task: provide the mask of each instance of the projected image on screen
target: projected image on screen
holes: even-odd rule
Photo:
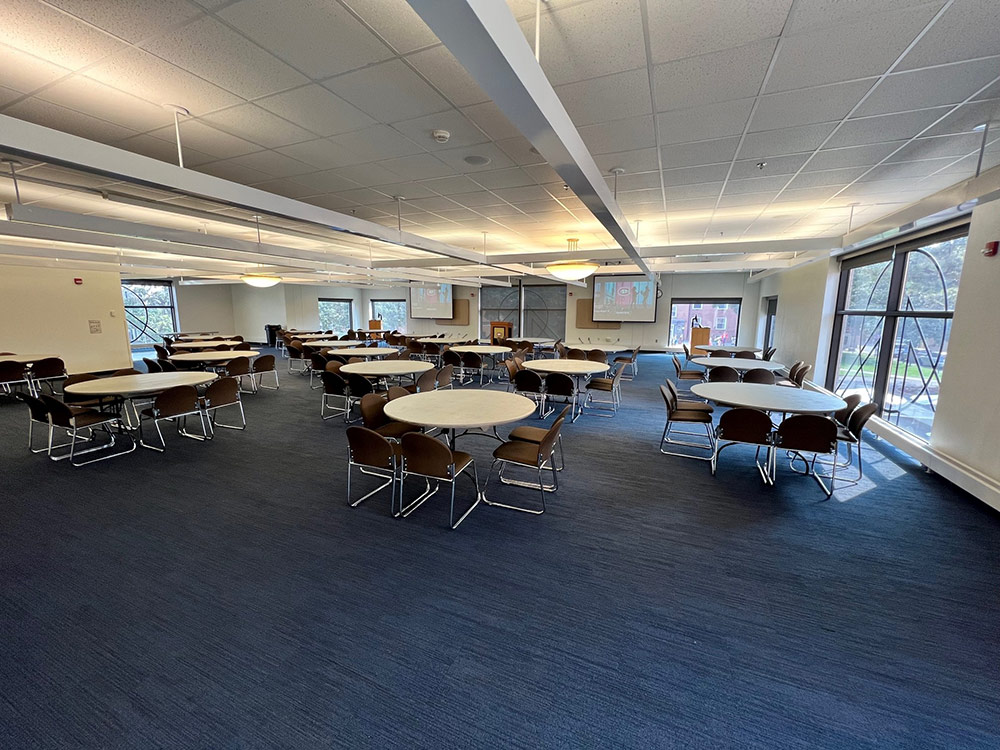
[[[417,319],[451,318],[453,314],[452,295],[452,284],[438,284],[428,283],[426,284],[415,284],[410,287],[410,317]]]
[[[597,276],[594,282],[593,321],[656,322],[656,284],[644,275],[622,275],[620,276]]]

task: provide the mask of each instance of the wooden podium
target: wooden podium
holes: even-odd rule
[[[503,345],[505,340],[511,336],[512,330],[512,323],[503,321],[491,321],[490,326],[490,339],[493,345]]]
[[[692,327],[691,331],[689,347],[693,356],[707,356],[708,353],[697,348],[701,345],[709,344],[711,329],[707,327]]]

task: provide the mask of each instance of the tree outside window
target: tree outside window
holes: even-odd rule
[[[341,335],[353,328],[353,304],[351,299],[338,299],[320,298],[318,302],[318,308],[320,327],[324,330],[331,330]]]
[[[405,300],[371,300],[371,313],[372,319],[381,319],[381,326],[383,330],[390,331],[394,330],[401,331],[406,331],[407,323],[407,304]]]
[[[170,282],[134,280],[122,283],[122,291],[130,342],[135,347],[150,347],[161,342],[164,335],[168,335],[177,330],[176,314],[173,290]]]

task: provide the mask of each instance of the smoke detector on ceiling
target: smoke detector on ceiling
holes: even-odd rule
[[[432,137],[436,142],[444,144],[448,142],[451,136],[450,132],[446,130],[440,129],[436,129],[431,132]]]

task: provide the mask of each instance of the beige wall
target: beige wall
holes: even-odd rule
[[[206,284],[190,285],[174,284],[179,330],[184,331],[213,330],[225,334],[237,334],[234,317],[233,291],[234,285],[218,284]]]
[[[63,358],[70,373],[107,370],[131,366],[131,360],[120,281],[117,272],[13,266],[0,266],[0,350],[18,353],[50,353]],[[91,333],[89,321],[98,321],[101,333]],[[82,278],[82,285],[74,284],[74,278]]]

